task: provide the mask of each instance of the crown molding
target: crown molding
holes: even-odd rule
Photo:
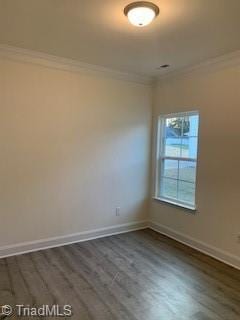
[[[182,68],[172,71],[167,72],[163,75],[158,76],[155,78],[155,82],[160,82],[167,79],[174,78],[180,76],[188,76],[195,72],[202,73],[217,71],[225,68],[237,66],[240,66],[240,50],[238,50],[233,52],[213,58],[204,61],[200,63],[195,65]]]
[[[169,79],[182,76],[189,76],[193,73],[197,72],[203,73],[215,71],[229,67],[240,66],[240,50],[235,51],[215,58],[210,59],[195,65],[182,68],[172,71],[170,71],[162,75],[155,77],[140,75],[132,73],[124,72],[96,65],[86,63],[71,59],[61,57],[40,52],[7,45],[0,43],[0,57],[3,57],[12,60],[35,64],[51,68],[74,72],[78,72],[98,76],[102,76],[119,80],[127,81],[147,85],[151,85],[155,82],[156,83]]]
[[[98,76],[103,76],[113,78],[119,80],[129,81],[141,84],[149,85],[153,82],[153,78],[132,73],[123,72],[111,69],[74,60],[48,54],[36,51],[11,46],[4,44],[0,44],[0,56],[12,60],[19,61],[27,63],[31,63],[51,68],[74,72],[78,72]]]

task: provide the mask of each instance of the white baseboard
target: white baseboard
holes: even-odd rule
[[[229,253],[216,247],[210,245],[199,240],[193,238],[163,225],[157,223],[153,221],[149,221],[149,228],[157,232],[167,236],[175,240],[199,251],[220,261],[235,268],[240,270],[240,257],[237,256]]]
[[[140,222],[135,222],[112,226],[93,230],[85,231],[73,234],[26,242],[10,245],[0,247],[0,258],[18,255],[22,254],[66,245],[90,240],[138,230],[149,228],[197,250],[235,268],[240,270],[240,257],[234,255],[198,240],[165,226],[152,221],[138,221]]]
[[[128,232],[148,228],[148,221],[138,221],[140,222],[135,222],[118,225],[103,228],[76,233],[68,235],[61,236],[48,238],[46,239],[42,239],[34,241],[26,242],[10,245],[0,247],[0,258],[18,255],[30,252],[42,250],[61,246],[95,239]]]

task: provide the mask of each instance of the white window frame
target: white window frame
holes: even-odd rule
[[[166,118],[185,117],[194,115],[198,115],[200,119],[199,111],[186,111],[188,112],[174,113],[161,115],[158,117],[157,126],[156,150],[155,169],[155,182],[154,195],[154,199],[158,200],[188,209],[192,211],[196,211],[197,207],[196,202],[197,178],[198,158],[198,153],[199,131],[199,121],[198,124],[197,147],[197,151],[196,158],[190,158],[167,156],[164,155],[165,141],[165,137],[164,133]],[[163,168],[162,164],[164,160],[176,160],[187,161],[196,163],[196,168],[195,191],[195,203],[192,205],[186,202],[179,200],[166,197],[160,196],[161,180]],[[178,180],[180,179],[175,179]],[[185,180],[180,180],[183,181]]]

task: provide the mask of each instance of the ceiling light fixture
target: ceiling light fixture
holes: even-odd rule
[[[138,27],[143,27],[151,23],[154,19],[159,13],[160,11],[158,7],[154,4],[150,2],[144,1],[137,1],[139,2],[135,2],[131,3],[124,8],[124,13],[128,18],[131,24]]]

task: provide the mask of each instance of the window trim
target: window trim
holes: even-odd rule
[[[180,157],[160,156],[160,154],[163,154],[165,137],[164,136],[164,127],[163,123],[165,122],[166,118],[182,117],[186,116],[197,115],[199,116],[199,111],[195,110],[196,111],[189,111],[176,113],[164,114],[158,116],[157,121],[157,129],[156,140],[155,147],[156,145],[155,158],[155,173],[154,194],[153,199],[175,206],[184,208],[194,212],[197,210],[196,198],[197,190],[197,180],[198,158],[199,136],[199,122],[198,124],[197,147],[197,151],[196,158],[181,158],[182,161],[192,161],[196,163],[196,170],[195,191],[195,203],[192,205],[186,202],[179,200],[175,200],[171,198],[158,196],[158,192],[160,188],[161,179],[159,179],[160,173],[163,169],[161,164],[164,159],[179,160]],[[200,123],[200,116],[199,121]]]

